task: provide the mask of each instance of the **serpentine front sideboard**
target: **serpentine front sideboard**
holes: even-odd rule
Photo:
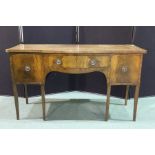
[[[105,116],[105,121],[108,121],[111,86],[116,85],[126,85],[125,100],[125,104],[127,104],[129,85],[135,86],[134,104],[133,117],[133,121],[137,120],[136,119],[136,115],[140,84],[141,73],[143,54],[146,53],[146,50],[131,44],[119,45],[109,45],[99,44],[95,45],[91,44],[75,44],[70,45],[58,44],[20,44],[16,46],[6,50],[9,54],[10,63],[11,71],[12,76],[13,90],[15,100],[16,114],[18,120],[19,118],[19,106],[18,99],[17,84],[24,84],[26,90],[27,88],[27,84],[40,84],[41,86],[42,105],[43,113],[43,118],[45,121],[46,117],[45,90],[44,89],[46,79],[46,75],[50,72],[55,71],[67,73],[72,73],[76,74],[92,72],[97,71],[101,72],[105,75],[107,83],[107,94]],[[25,92],[26,96],[26,100],[28,103],[27,93],[27,89]]]

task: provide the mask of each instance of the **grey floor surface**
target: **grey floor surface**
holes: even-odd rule
[[[105,122],[104,119],[105,103],[106,97],[103,95],[84,92],[80,92],[74,91],[76,92],[65,92],[56,94],[52,94],[46,95],[47,115],[47,121],[43,121],[42,118],[41,100],[40,96],[34,97],[29,98],[29,103],[27,106],[24,98],[19,98],[20,108],[20,120],[16,120],[15,114],[14,99],[12,96],[0,96],[0,128],[22,128],[35,129],[39,128],[40,129],[45,128],[43,129],[56,128],[89,128],[102,129],[106,128],[110,129],[125,128],[129,129],[136,128],[155,128],[155,97],[139,98],[138,110],[137,117],[137,121],[135,122],[132,121],[133,109],[133,99],[128,100],[128,104],[126,107],[124,104],[124,99],[114,98],[116,97],[111,97],[110,108],[109,121]]]

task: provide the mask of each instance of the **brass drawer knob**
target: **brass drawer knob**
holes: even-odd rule
[[[59,59],[56,59],[56,63],[57,65],[61,65],[62,63],[63,62]]]
[[[122,66],[121,70],[122,70],[123,73],[126,73],[128,71],[128,67],[126,66]]]
[[[27,72],[31,71],[31,67],[27,65],[26,65],[24,69],[25,69],[26,73]]]
[[[91,66],[95,66],[96,65],[96,61],[97,60],[94,59],[90,60],[90,62]]]

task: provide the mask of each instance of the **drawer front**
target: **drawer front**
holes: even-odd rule
[[[24,83],[35,82],[33,83],[41,82],[43,79],[43,75],[42,60],[40,55],[35,54],[16,54],[11,56],[13,71],[15,81],[20,83]]]
[[[108,56],[78,56],[77,59],[77,68],[97,68],[108,67],[108,66],[110,62],[110,57]]]
[[[133,84],[138,82],[140,74],[141,68],[141,62],[142,56],[140,55],[115,55],[117,56],[112,56],[111,65],[111,82],[114,83],[133,83]]]
[[[69,56],[53,55],[48,55],[44,57],[44,61],[46,61],[48,68],[53,69],[57,69],[57,70],[65,68],[76,68],[76,64],[77,58],[76,56]]]

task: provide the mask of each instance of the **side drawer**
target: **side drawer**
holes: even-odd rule
[[[13,72],[14,78],[17,83],[38,83],[42,82],[43,78],[43,72],[42,57],[38,54],[14,54],[16,55],[11,55],[11,57],[10,57],[12,65],[11,65]]]
[[[138,82],[140,75],[141,71],[142,55],[135,55],[129,54],[131,55],[116,55],[112,56],[111,63],[111,81],[113,84],[122,83],[132,83],[134,84]]]

